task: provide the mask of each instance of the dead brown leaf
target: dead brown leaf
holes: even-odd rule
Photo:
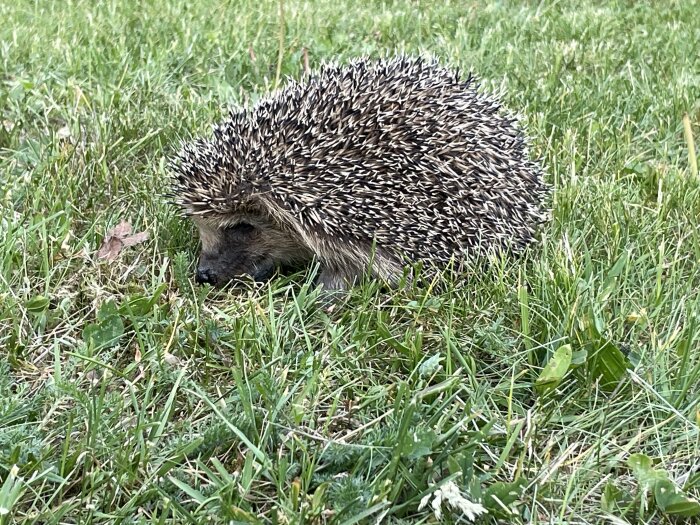
[[[126,221],[122,221],[107,233],[97,254],[98,259],[112,261],[116,259],[123,248],[130,247],[148,240],[148,232],[142,232],[131,235],[132,227],[130,223]]]

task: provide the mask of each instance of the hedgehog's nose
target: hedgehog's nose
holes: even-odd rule
[[[198,284],[206,284],[215,285],[217,281],[216,275],[211,268],[203,267],[198,267],[196,274],[195,279]]]

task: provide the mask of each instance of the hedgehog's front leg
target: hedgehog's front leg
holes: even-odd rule
[[[346,296],[346,291],[353,282],[352,278],[348,279],[348,274],[330,265],[322,264],[315,280],[317,286],[320,287],[320,294],[318,298],[319,306],[328,313],[335,309],[336,305],[340,304]]]
[[[343,264],[323,263],[320,268],[320,272],[316,280],[318,285],[322,285],[324,290],[331,292],[341,292],[358,284],[364,275],[368,274],[383,281],[387,286],[392,287],[397,286],[402,274],[402,266],[394,259],[386,257],[381,254],[376,254],[372,259],[364,260],[360,257],[355,258],[362,264],[349,263],[343,260]]]
[[[318,286],[322,286],[323,290],[327,292],[341,292],[345,290],[357,280],[357,276],[350,275],[347,271],[340,270],[328,264],[323,264],[320,269],[320,272],[316,280]]]

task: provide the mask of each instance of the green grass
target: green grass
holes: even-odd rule
[[[421,498],[452,481],[466,498],[490,509],[482,523],[606,523],[611,515],[625,523],[690,523],[657,490],[664,475],[688,497],[700,497],[700,319],[700,182],[692,172],[688,146],[700,135],[700,4],[696,2],[471,2],[286,1],[282,34],[277,1],[53,1],[0,2],[0,466],[0,523],[375,523],[427,523],[434,520],[431,504],[419,510]],[[327,59],[346,60],[357,55],[428,51],[479,76],[521,115],[553,186],[553,220],[525,261],[501,261],[441,286],[387,293],[370,282],[354,290],[346,306],[328,314],[317,309],[305,275],[239,294],[216,294],[193,285],[191,277],[197,249],[194,231],[166,202],[166,161],[182,137],[206,132],[230,105],[249,102],[275,87],[281,37],[280,75],[300,76],[305,47],[312,67]],[[123,218],[151,236],[146,243],[125,250],[114,263],[100,262],[95,255],[106,232]],[[548,389],[535,383],[556,350],[568,343],[574,353],[566,375]],[[456,523],[461,513],[443,505],[444,520]]]

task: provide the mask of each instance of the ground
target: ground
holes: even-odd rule
[[[455,521],[478,502],[487,510],[478,523],[691,523],[700,493],[699,407],[700,189],[692,143],[700,132],[699,2],[465,2],[320,0],[316,2],[75,0],[0,3],[0,483],[0,523],[422,523]],[[318,309],[306,274],[234,295],[192,285],[197,235],[167,202],[167,160],[183,138],[205,132],[229,107],[248,103],[322,60],[397,52],[430,52],[448,63],[474,72],[520,116],[553,187],[553,219],[524,260],[503,259],[433,285],[387,293],[370,281],[354,290],[346,305],[329,313]],[[109,231],[124,221],[132,225],[133,247],[117,239],[100,253]]]

